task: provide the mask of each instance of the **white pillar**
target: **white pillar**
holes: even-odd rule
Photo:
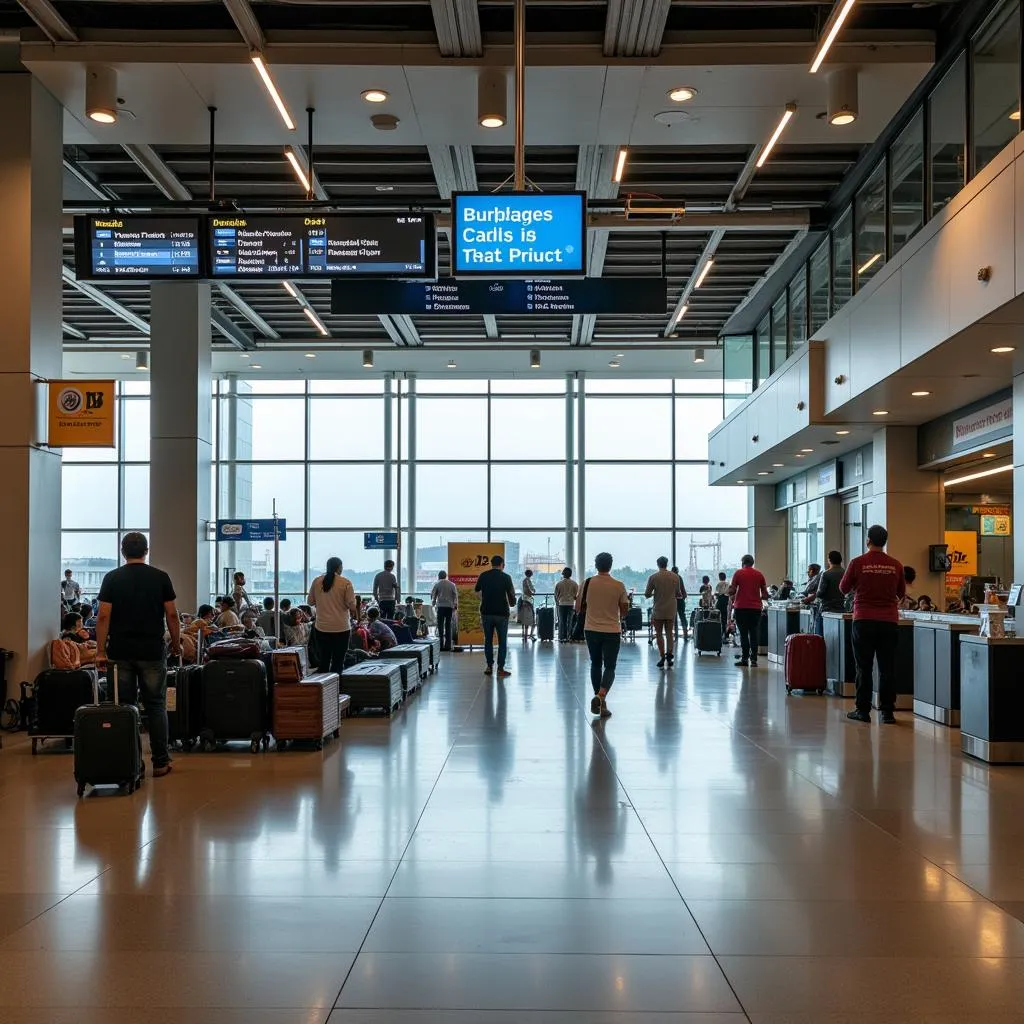
[[[1011,522],[1013,531],[1013,570],[1011,576],[1012,582],[1020,582],[1024,571],[1024,533],[1021,529],[1019,517],[1024,511],[1024,374],[1017,374],[1013,380],[1013,509],[1014,516]]]
[[[751,524],[748,528],[748,549],[755,559],[755,563],[770,584],[784,579],[788,574],[788,515],[786,511],[775,511],[775,488],[773,484],[749,487],[748,500],[749,517]]]

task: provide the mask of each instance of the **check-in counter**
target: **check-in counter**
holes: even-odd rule
[[[805,606],[800,609],[799,617],[800,625],[799,633],[812,634],[814,631],[814,613],[812,608]]]
[[[895,676],[896,688],[896,699],[895,706],[897,710],[912,710],[914,701],[914,619],[901,614],[899,622]],[[874,669],[874,681],[876,688],[873,692],[873,700],[875,708],[879,706],[877,662]]]
[[[989,763],[1024,763],[1024,638],[993,638],[962,633],[960,641],[961,721],[961,746],[965,754]]]
[[[909,616],[914,622],[914,713],[938,723],[954,727],[960,725],[961,712],[961,655],[960,636],[979,633],[980,621],[977,616],[930,614],[919,613]]]
[[[783,663],[785,654],[785,642],[788,635],[800,633],[800,614],[801,610],[799,605],[779,602],[770,604],[768,610],[768,658],[770,662]]]
[[[763,610],[759,624],[758,645],[758,652],[759,656],[766,656],[768,653],[769,639],[769,619],[767,610]]]
[[[826,646],[826,678],[829,691],[837,696],[849,698],[855,697],[856,667],[852,643],[853,614],[844,612],[823,612],[824,637]]]

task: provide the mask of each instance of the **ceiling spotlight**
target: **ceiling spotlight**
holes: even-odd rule
[[[389,95],[385,90],[379,89],[366,89],[361,94],[361,98],[365,101],[371,103],[383,103],[388,100]]]
[[[686,102],[692,99],[698,94],[698,90],[694,87],[690,86],[681,86],[668,91],[668,97],[671,101],[679,103]]]
[[[250,359],[250,353],[244,352],[240,353],[239,354],[239,358],[244,359]]]
[[[835,433],[839,436],[844,436],[849,435],[850,431],[848,430],[836,430],[837,431]]]
[[[620,365],[620,361],[612,359],[608,364],[610,368],[618,368]]]
[[[482,127],[490,129],[503,127],[507,119],[507,77],[504,69],[482,69],[478,75],[478,122]]]
[[[530,366],[534,369],[539,369],[541,366],[541,358],[539,349],[530,349]]]
[[[784,468],[784,464],[780,463],[774,463],[772,464],[773,468]]]
[[[756,163],[757,168],[763,167],[774,147],[778,141],[789,122],[795,114],[797,109],[795,104],[791,103],[786,105],[785,110],[779,122],[769,140],[762,151]]]
[[[714,258],[710,255],[706,260],[696,280],[694,287],[695,289],[700,288],[714,263]]]
[[[912,397],[925,397],[930,396],[931,392],[926,390],[922,390],[918,391],[914,391],[911,393]]]
[[[828,73],[828,96],[827,119],[833,126],[844,126],[852,123],[858,118],[858,73],[856,68],[842,68]]]
[[[251,54],[251,60],[286,127],[290,131],[295,131],[295,124],[274,82],[264,58],[257,50]]]
[[[760,476],[766,476],[771,474],[767,471],[758,471],[757,475]]]
[[[117,120],[118,105],[117,100],[117,73],[113,68],[99,65],[89,65],[86,69],[85,111],[88,118],[100,124],[114,124]]]
[[[1020,121],[1021,117],[1021,113],[1019,109],[1018,110],[1011,112],[1008,116],[1010,120],[1016,121]]]
[[[612,179],[613,183],[621,183],[624,172],[628,155],[628,147],[621,147],[618,152],[616,164]]]
[[[121,353],[121,358],[124,360],[129,360],[132,358],[130,353]]]
[[[257,370],[262,369],[262,364],[254,363],[251,364],[251,369]]]
[[[364,368],[373,368],[374,362],[374,356],[373,351],[368,349],[363,351],[362,364]]]
[[[447,365],[447,369],[456,369],[457,365],[454,359],[449,359]]]
[[[314,359],[316,358],[316,354],[314,353],[306,353],[304,358],[310,359]]]
[[[696,364],[701,364],[705,362],[704,348],[698,348],[694,350],[693,357],[693,362]]]
[[[813,448],[802,448],[801,452],[806,454],[811,453],[813,452]]]
[[[137,371],[149,371],[149,352],[141,350],[136,353],[136,363],[135,367]]]
[[[888,415],[888,410],[874,410],[872,414],[874,416],[879,416],[879,417]]]
[[[745,484],[747,482],[743,479],[739,479],[734,482],[739,485]]]
[[[988,459],[997,457],[997,453],[991,452],[986,452],[982,454],[982,458]]]
[[[1004,354],[1011,353],[1016,350],[1014,346],[998,346],[992,348],[991,352],[995,354]]]
[[[810,68],[812,74],[817,72],[838,35],[856,0],[840,0],[833,9],[826,23],[822,39],[817,50]]]
[[[624,354],[622,353],[616,353],[614,357],[614,358],[619,359],[621,360],[624,356]]]

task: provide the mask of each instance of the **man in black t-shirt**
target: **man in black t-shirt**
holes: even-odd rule
[[[494,653],[493,636],[496,631],[498,638],[498,677],[505,677],[511,674],[505,667],[507,655],[507,639],[510,609],[517,603],[512,578],[503,571],[504,561],[500,555],[494,555],[491,559],[491,568],[480,575],[474,589],[481,595],[480,615],[485,638],[484,650],[486,663],[485,674],[489,675],[493,673]]]
[[[97,667],[102,669],[110,659],[117,667],[119,698],[129,702],[139,690],[147,713],[154,778],[164,776],[171,770],[168,748],[168,724],[166,710],[167,671],[164,643],[164,622],[170,632],[172,656],[181,655],[180,628],[173,586],[167,573],[147,564],[148,542],[140,532],[124,535],[121,548],[126,564],[106,574],[100,588],[97,627]]]

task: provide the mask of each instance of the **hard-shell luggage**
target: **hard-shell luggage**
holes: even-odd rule
[[[33,754],[37,753],[38,745],[47,739],[58,738],[70,742],[75,730],[75,717],[78,709],[93,702],[96,694],[97,676],[94,669],[61,670],[51,669],[39,674],[34,681],[30,701],[27,705],[29,716],[27,723],[28,733],[32,738],[31,748]]]
[[[713,653],[721,657],[722,647],[722,627],[721,622],[716,613],[707,617],[698,618],[695,623],[694,636],[694,646],[698,656],[704,653]]]
[[[624,631],[628,634],[630,639],[635,640],[636,632],[643,628],[643,614],[642,609],[635,607],[628,609],[623,623]]]
[[[813,634],[792,634],[786,638],[785,645],[784,672],[787,693],[797,690],[822,692],[826,686],[826,649],[823,637]]]
[[[430,663],[430,651],[424,646],[413,643],[401,644],[379,653],[379,658],[384,660],[391,659],[416,658],[420,665],[420,673],[423,678],[429,673]]]
[[[275,683],[298,683],[309,675],[309,667],[306,647],[292,646],[278,649],[272,652],[271,659]]]
[[[207,662],[203,669],[203,727],[199,737],[208,750],[218,742],[244,740],[249,742],[254,754],[262,743],[264,750],[269,746],[267,666],[262,660],[224,660]]]
[[[201,665],[180,665],[168,670],[167,681],[168,740],[171,745],[180,745],[183,749],[190,750],[198,739],[203,727],[203,669]]]
[[[380,710],[390,717],[403,701],[401,668],[396,660],[372,660],[363,663],[345,672],[344,677],[345,692],[351,697],[351,714],[366,710]]]
[[[553,607],[546,606],[537,609],[536,617],[537,633],[538,637],[541,642],[553,642],[555,634],[555,611]]]
[[[134,705],[118,704],[117,669],[112,664],[113,703],[99,703],[98,684],[94,686],[93,695],[94,703],[78,708],[74,718],[74,775],[80,798],[84,793],[86,786],[111,785],[121,787],[132,793],[142,784],[144,774],[138,709]]]
[[[389,659],[387,663],[399,666],[402,674],[402,686],[404,695],[408,697],[411,693],[420,688],[426,673],[421,673],[421,665],[418,658],[406,657],[399,659]]]
[[[436,672],[439,667],[441,650],[441,642],[440,638],[435,636],[415,639],[413,643],[424,647],[430,652],[430,672]]]
[[[210,645],[207,650],[207,661],[259,659],[265,651],[259,640],[240,637],[218,641]]]
[[[317,749],[322,749],[324,740],[331,736],[338,738],[340,727],[340,679],[336,673],[319,673],[308,676],[299,683],[274,683],[274,714],[272,731],[280,750],[286,742],[307,741],[315,743]]]
[[[572,617],[570,631],[570,640],[573,642],[583,642],[585,638],[585,613],[578,613],[574,612]]]

